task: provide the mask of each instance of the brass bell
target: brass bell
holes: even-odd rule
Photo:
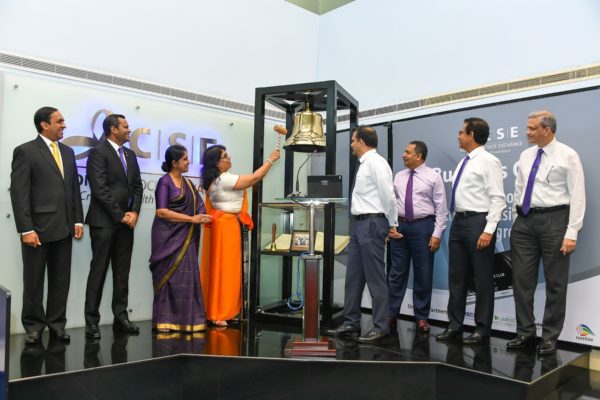
[[[291,136],[286,141],[283,147],[287,150],[291,150],[295,152],[303,152],[307,153],[318,152],[324,152],[326,149],[326,139],[323,132],[323,117],[318,113],[311,112],[309,103],[307,101],[305,110],[295,115],[294,120],[294,128]]]

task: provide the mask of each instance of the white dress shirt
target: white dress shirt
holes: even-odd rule
[[[569,220],[565,235],[567,239],[577,240],[577,235],[583,224],[586,202],[585,195],[584,172],[578,154],[571,148],[553,138],[549,144],[542,148],[544,152],[542,155],[534,183],[531,201],[531,207],[552,207],[562,205],[570,205]],[[532,146],[522,152],[517,167],[517,175],[515,181],[515,186],[513,208],[513,219],[517,217],[516,206],[522,204],[530,172],[538,150],[539,146]]]
[[[502,212],[506,206],[506,202],[503,187],[503,176],[501,163],[498,158],[486,151],[484,146],[479,146],[468,154],[470,158],[463,171],[455,193],[455,211],[463,211],[488,212],[486,219],[487,223],[483,232],[494,234]],[[452,180],[454,185],[454,181],[464,160],[464,158],[457,166],[454,172]]]
[[[385,214],[390,226],[397,226],[397,216],[391,169],[386,160],[377,153],[375,149],[371,149],[363,154],[359,159],[360,165],[357,174],[351,200],[351,214],[355,215],[377,213],[381,213]]]
[[[107,138],[108,143],[112,146],[117,154],[118,156],[119,154],[119,149],[123,146],[120,146],[111,140]],[[124,150],[123,151],[123,156],[124,154],[123,160],[125,160],[125,166],[127,166],[127,163]],[[120,159],[120,156],[119,157]]]
[[[46,137],[40,134],[39,135],[39,136],[46,144],[51,154],[53,155],[53,151],[51,146],[52,145],[50,144],[55,143]],[[61,160],[61,166],[63,166],[63,172],[64,170],[64,163],[62,157],[62,155],[60,151],[60,148],[57,141],[56,143],[58,151],[58,154]]]

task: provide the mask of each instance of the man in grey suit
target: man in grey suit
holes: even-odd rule
[[[143,190],[140,171],[134,151],[122,145],[128,142],[131,131],[127,121],[123,115],[111,114],[104,119],[103,126],[105,139],[90,151],[87,163],[87,173],[92,195],[89,209],[85,219],[90,228],[92,251],[92,258],[87,282],[85,308],[86,336],[93,339],[101,338],[98,326],[100,319],[99,309],[105,279],[109,264],[113,266],[113,285],[112,308],[114,319],[113,327],[127,333],[139,333],[139,328],[129,321],[127,309],[128,299],[128,284],[134,236],[133,230],[137,223],[141,206]]]
[[[25,340],[26,344],[36,344],[40,342],[42,331],[48,326],[51,337],[61,341],[69,341],[70,337],[64,330],[66,323],[66,306],[70,282],[70,276],[72,237],[79,239],[83,236],[83,217],[82,206],[75,155],[71,148],[59,142],[66,127],[64,117],[55,107],[43,107],[34,114],[34,124],[39,134],[37,138],[14,149],[12,164],[10,194],[17,230],[21,235],[23,267],[23,305],[21,319],[27,334]],[[43,306],[44,278],[47,267],[48,274],[48,285],[46,311]]]

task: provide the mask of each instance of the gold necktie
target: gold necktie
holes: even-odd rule
[[[50,146],[51,146],[52,150],[52,154],[62,175],[64,176],[64,174],[61,159],[59,152],[57,143],[56,142],[52,142]]]

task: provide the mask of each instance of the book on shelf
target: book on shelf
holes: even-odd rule
[[[334,235],[334,253],[339,254],[345,249],[349,242],[350,238],[349,236],[341,235]],[[315,240],[315,251],[323,252],[324,248],[324,232],[317,232]]]
[[[280,234],[275,241],[276,249],[275,251],[282,251],[280,252],[290,251],[292,236],[292,234]],[[346,248],[349,242],[350,238],[349,236],[341,235],[335,235],[334,244],[334,253],[339,254]],[[324,248],[324,233],[319,231],[320,232],[316,232],[315,241],[315,252],[323,252]],[[264,247],[264,250],[269,251],[271,250],[271,242]]]
[[[279,235],[275,241],[276,250],[274,251],[289,251],[290,249],[291,243],[291,239],[292,235],[290,234],[284,234],[286,233]],[[271,244],[273,243],[270,243],[263,249],[269,251],[271,250]]]

